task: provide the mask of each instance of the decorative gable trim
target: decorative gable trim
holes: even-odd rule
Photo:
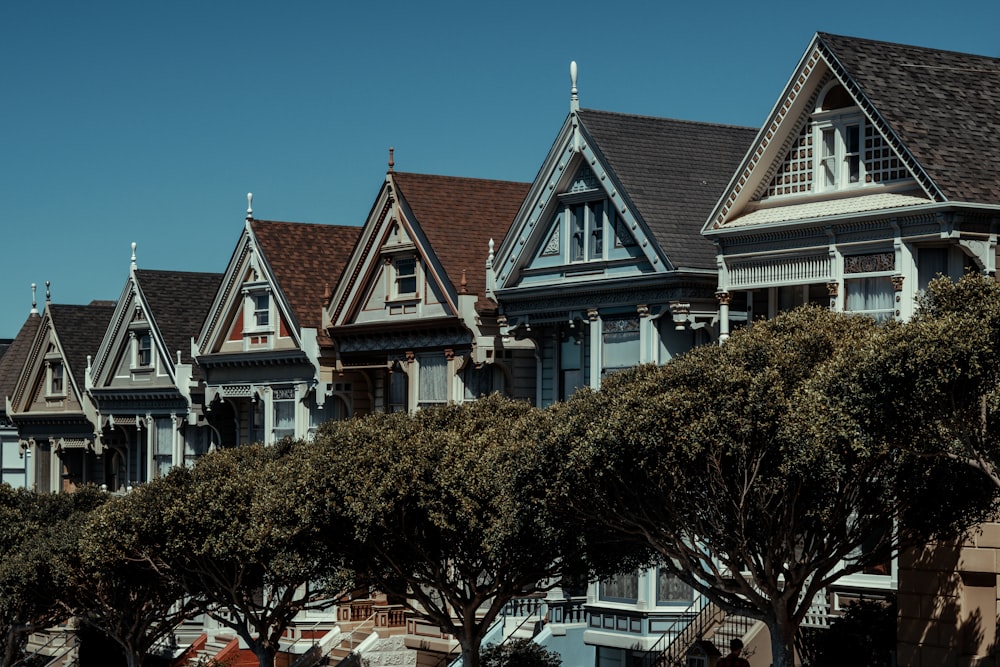
[[[818,34],[813,40],[785,89],[785,93],[773,109],[769,120],[758,134],[755,144],[744,160],[743,166],[734,176],[714,212],[703,228],[703,233],[710,233],[725,226],[734,212],[743,209],[747,202],[761,198],[812,115],[819,95],[828,82],[835,80],[843,85],[857,105],[866,121],[878,132],[929,198],[939,202],[946,200],[940,190],[929,177],[848,71]],[[774,143],[780,138],[781,145]]]
[[[659,249],[626,192],[593,139],[573,111],[565,122],[508,233],[497,252],[491,268],[495,276],[497,292],[513,288],[521,272],[533,258],[552,246],[553,255],[561,242],[559,231],[548,226],[557,213],[557,208],[565,201],[600,191],[623,221],[648,262],[658,271],[672,270],[670,263],[660,254]],[[617,234],[613,233],[607,241],[616,242]]]

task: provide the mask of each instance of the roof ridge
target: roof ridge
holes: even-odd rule
[[[744,126],[735,124],[693,120],[668,117],[655,116],[644,114],[611,111],[589,108],[581,108],[579,112],[586,113],[595,113],[623,117],[629,117],[633,118],[657,121],[663,121],[708,127],[731,128],[742,130],[750,129],[759,130],[759,127],[753,126]]]
[[[508,184],[521,185],[530,184],[530,181],[518,181],[502,179],[494,179],[477,177],[459,176],[436,174],[421,173],[415,172],[405,172],[395,171],[391,173],[395,176],[401,175],[405,177],[410,176],[425,178],[444,179],[462,181],[467,181]]]
[[[901,42],[897,42],[830,33],[820,31],[815,34],[822,39],[831,38],[844,40],[848,40],[854,42],[863,42],[874,46],[879,45],[884,45],[896,47],[901,47],[930,53],[949,54],[965,57],[972,57],[992,61],[1000,65],[1000,57],[995,56],[991,56],[950,49],[941,49],[905,43]]]
[[[351,229],[361,227],[361,225],[328,223],[306,222],[292,221],[268,220],[253,218],[250,223],[278,224],[316,227],[331,228],[347,228]]]

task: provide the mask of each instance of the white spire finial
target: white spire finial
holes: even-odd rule
[[[252,206],[252,200],[253,196],[252,192],[248,192],[247,195],[248,208],[247,209],[247,220],[251,220],[253,215]]]
[[[32,306],[30,314],[38,314],[37,306],[36,291],[36,284],[32,282],[31,286],[32,296]]]
[[[571,104],[570,111],[574,112],[579,110],[579,104],[577,84],[577,74],[578,70],[576,61],[571,61],[570,66],[571,88]]]
[[[133,271],[137,268],[136,261],[136,253],[137,243],[133,241],[131,244],[131,261],[130,267]]]
[[[50,303],[51,298],[50,285],[50,281],[46,280],[45,282],[46,290],[46,303]]]

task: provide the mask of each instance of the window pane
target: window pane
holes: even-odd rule
[[[253,296],[254,308],[254,322],[257,327],[267,327],[269,324],[269,295],[265,294],[259,294]]]
[[[400,258],[395,260],[396,280],[396,284],[397,294],[414,294],[417,290],[416,267],[416,262],[414,258]]]
[[[463,372],[464,394],[466,400],[473,400],[490,394],[496,391],[504,392],[503,372],[493,364],[484,364],[478,368],[473,365],[468,366]]]
[[[691,602],[694,598],[694,591],[692,587],[682,581],[674,575],[663,569],[659,569],[657,583],[657,603],[664,603]]]
[[[604,202],[592,203],[588,205],[588,212],[590,235],[590,244],[588,256],[591,259],[600,259],[603,255],[604,225]]]
[[[600,587],[601,599],[605,600],[625,602],[636,602],[638,597],[638,573],[630,573],[628,574],[620,574],[601,582]]]
[[[930,281],[940,276],[948,276],[948,250],[945,248],[922,248],[918,250],[918,286],[920,290],[925,290]]]
[[[185,430],[184,455],[184,466],[191,467],[197,459],[203,456],[207,453],[211,443],[211,437],[212,433],[211,428],[188,425]]]
[[[172,465],[173,441],[173,428],[172,421],[167,418],[158,418],[154,420],[154,477],[161,477],[168,473]]]
[[[639,318],[621,318],[619,319],[605,319],[602,324],[604,345],[603,354],[603,369],[615,369],[631,367],[639,363],[640,351]]]
[[[886,277],[872,277],[846,280],[846,311],[870,314],[880,321],[891,318],[894,313],[894,290],[890,278]]]
[[[429,355],[419,357],[419,369],[418,374],[419,380],[418,399],[421,404],[429,402],[446,402],[448,397],[447,386],[447,359],[442,355]]]
[[[273,435],[275,442],[285,437],[293,437],[295,432],[295,398],[294,389],[286,388],[273,390]]]
[[[406,373],[401,370],[393,370],[390,374],[389,411],[392,412],[407,411],[407,389],[408,377]]]
[[[582,204],[573,206],[569,209],[569,213],[571,221],[572,236],[571,261],[580,261],[584,259],[585,243],[585,232],[586,228],[585,217],[585,208]]]

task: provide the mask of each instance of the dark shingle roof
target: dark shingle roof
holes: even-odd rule
[[[172,362],[176,364],[176,351],[181,350],[181,358],[184,363],[192,363],[190,352],[191,347],[190,338],[198,335],[202,324],[212,304],[223,276],[217,273],[186,272],[137,269],[135,273],[139,287],[151,311],[150,315],[167,346],[166,352],[170,357]],[[200,377],[199,369],[195,365],[195,377]]]
[[[1000,59],[828,34],[818,33],[819,40],[843,67],[921,165],[948,200],[977,203],[1000,203],[1000,121]]]
[[[712,244],[700,235],[701,228],[745,155],[757,132],[756,128],[720,125],[582,109],[579,113],[582,126],[597,144],[593,147],[603,155],[624,188],[626,197],[632,202],[670,262],[676,267],[715,269],[715,252]]]
[[[417,223],[433,249],[455,291],[459,293],[463,270],[465,270],[467,292],[485,298],[485,266],[490,238],[498,245],[507,233],[530,187],[527,183],[394,172],[392,178],[402,197],[416,218]]]
[[[251,224],[261,252],[271,269],[281,291],[292,308],[298,327],[316,328],[322,337],[323,296],[327,286],[333,291],[360,235],[361,227],[253,220]]]
[[[37,312],[33,312],[28,317],[11,344],[0,360],[0,414],[6,413],[6,398],[12,394],[19,379],[20,374],[39,326],[41,318]]]
[[[56,332],[64,353],[64,361],[67,365],[79,390],[84,391],[88,355],[92,356],[97,353],[115,309],[115,301],[95,301],[87,305],[46,304],[46,310],[53,328]]]

